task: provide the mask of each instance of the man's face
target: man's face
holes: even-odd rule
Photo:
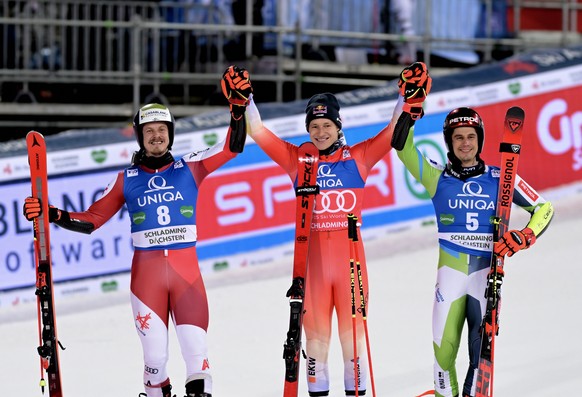
[[[339,129],[335,123],[329,119],[322,118],[320,119],[315,119],[311,121],[308,127],[311,141],[314,143],[318,150],[324,150],[330,147],[339,137]]]
[[[478,151],[478,136],[474,127],[459,127],[454,129],[452,136],[452,142],[453,154],[460,160],[463,167],[469,167],[477,164],[476,158]]]
[[[167,152],[169,144],[169,132],[167,124],[163,122],[150,122],[143,126],[143,142],[146,155],[152,157],[159,157],[163,155]]]

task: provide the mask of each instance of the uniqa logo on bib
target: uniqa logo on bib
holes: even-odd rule
[[[165,202],[170,202],[184,200],[182,194],[178,191],[174,192],[174,186],[168,186],[166,181],[161,175],[154,175],[148,182],[148,190],[144,191],[144,196],[138,198],[138,205],[142,207],[153,204],[157,204]]]

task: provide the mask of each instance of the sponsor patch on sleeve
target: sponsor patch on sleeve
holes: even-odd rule
[[[523,192],[525,196],[526,196],[532,200],[532,202],[536,202],[538,200],[539,196],[539,195],[535,193],[531,187],[525,182],[525,181],[521,180],[518,182],[518,186],[519,190]]]

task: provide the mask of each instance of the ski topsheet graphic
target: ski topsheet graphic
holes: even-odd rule
[[[61,379],[58,347],[60,343],[57,337],[52,275],[52,266],[50,250],[49,209],[47,178],[46,144],[43,135],[35,131],[30,131],[26,138],[31,179],[32,196],[38,198],[41,204],[41,215],[34,220],[34,248],[36,267],[36,283],[37,307],[39,331],[39,343],[38,352],[40,356],[41,374],[40,386],[43,394],[48,381],[49,397],[62,397]],[[47,379],[43,378],[46,373]]]
[[[519,157],[520,156],[523,126],[525,115],[523,110],[517,106],[508,109],[505,117],[503,138],[500,146],[501,158],[501,165],[496,212],[496,221],[494,233],[494,242],[498,241],[508,230]],[[476,385],[476,397],[493,397],[494,358],[495,338],[499,329],[498,325],[501,297],[501,290],[504,274],[504,257],[493,254],[487,284],[486,294],[487,302],[481,330],[481,346]]]
[[[303,300],[304,300],[311,225],[316,196],[319,190],[316,183],[319,153],[317,148],[310,141],[299,146],[298,159],[298,173],[296,190],[296,221],[292,286],[287,293],[290,305],[290,314],[289,329],[284,346],[283,357],[285,361],[285,372],[284,397],[298,397],[298,375],[300,364],[303,309]]]

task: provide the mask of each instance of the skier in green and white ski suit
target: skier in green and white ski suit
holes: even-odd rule
[[[486,309],[485,291],[492,253],[511,256],[517,251],[530,247],[546,229],[553,215],[553,205],[544,199],[520,177],[516,178],[513,202],[532,215],[524,230],[509,230],[497,243],[493,243],[494,226],[491,220],[495,217],[500,168],[486,165],[480,157],[484,139],[484,126],[479,114],[471,108],[459,108],[452,111],[446,117],[443,128],[444,139],[448,150],[448,163],[443,166],[425,158],[413,142],[414,121],[422,117],[422,104],[427,93],[417,92],[405,92],[404,117],[400,116],[399,123],[407,123],[405,128],[396,127],[393,142],[400,140],[401,148],[393,144],[401,161],[418,182],[426,189],[434,205],[439,239],[439,257],[433,310],[434,383],[436,396],[456,397],[460,394],[455,366],[463,325],[467,320],[468,328],[468,346],[470,363],[461,396],[475,396],[475,378],[480,350],[480,326]],[[403,93],[409,76],[415,74],[402,72],[400,84]],[[425,70],[427,75],[426,66],[415,63],[409,67],[412,71]]]

